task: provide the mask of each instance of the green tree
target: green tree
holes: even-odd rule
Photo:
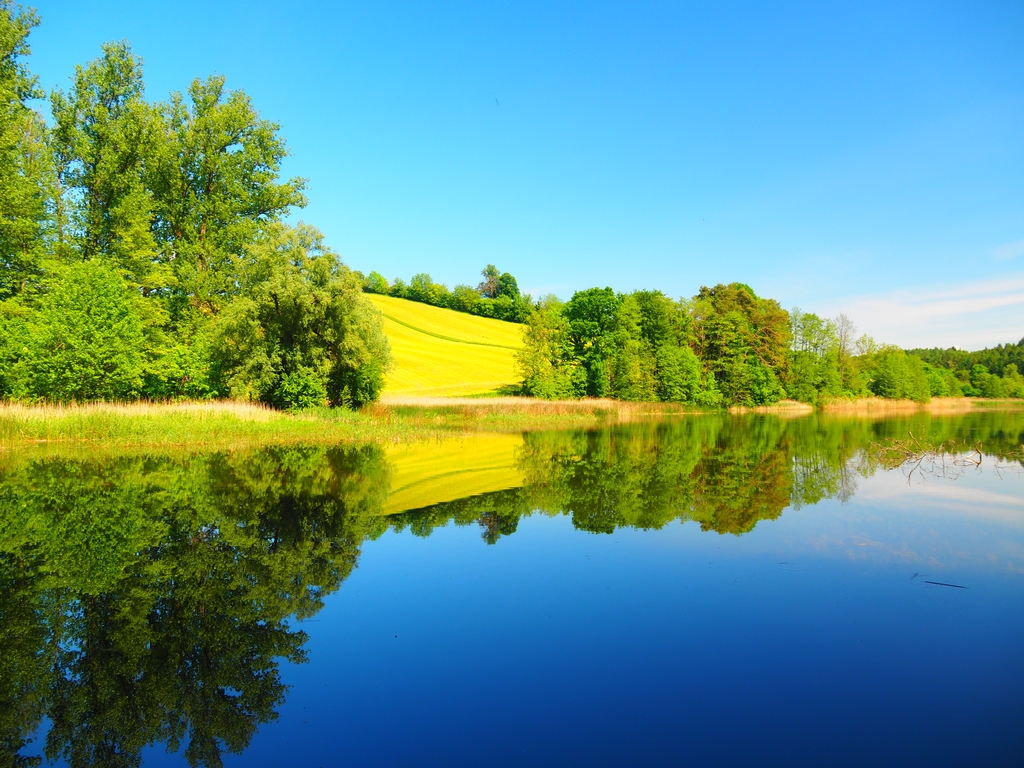
[[[616,398],[637,401],[653,401],[657,399],[657,360],[652,342],[643,335],[642,311],[640,302],[634,293],[621,298],[616,316],[616,327],[614,335],[614,348],[612,354],[612,372],[611,391]]]
[[[146,170],[154,161],[160,133],[159,115],[144,101],[142,59],[134,54],[128,42],[105,43],[102,56],[84,67],[77,66],[68,95],[56,89],[50,97],[54,124],[52,139],[57,184],[55,201],[58,256],[109,260],[125,278],[150,290],[166,286],[168,276],[157,264],[157,245],[152,230],[154,206],[153,196],[145,183]]]
[[[188,90],[188,101],[178,92],[160,106],[162,134],[155,160],[149,165],[147,179],[153,191],[154,228],[162,260],[173,267],[177,297],[194,310],[214,314],[234,290],[238,259],[268,223],[278,221],[294,207],[305,206],[305,179],[279,180],[281,163],[289,152],[276,124],[262,119],[244,91],[227,91],[224,76],[193,80]]]
[[[1010,363],[1005,366],[1003,373],[1003,383],[1005,396],[1013,398],[1024,398],[1024,377],[1018,372],[1018,368],[1016,364]]]
[[[389,285],[387,280],[379,273],[375,271],[371,271],[369,275],[364,278],[363,285],[364,292],[374,293],[382,295],[387,295],[389,291]]]
[[[518,284],[514,276],[507,272],[501,274],[498,280],[495,294],[495,298],[505,296],[515,301],[519,299],[520,295]]]
[[[41,299],[39,309],[28,318],[25,328],[24,351],[13,370],[11,388],[15,396],[58,401],[125,400],[137,398],[142,390],[146,360],[143,345],[145,333],[138,295],[111,266],[98,260],[90,260],[62,268],[56,286]]]
[[[612,368],[614,361],[620,299],[610,287],[602,288],[595,288],[576,292],[564,308],[564,314],[568,322],[568,339],[572,354],[586,372],[586,396],[603,397],[612,395]]]
[[[456,285],[452,293],[451,304],[451,308],[458,311],[470,313],[473,312],[478,303],[482,300],[478,291],[467,285]]]
[[[569,336],[569,325],[563,311],[563,305],[555,296],[551,295],[542,300],[529,316],[524,333],[524,347],[516,353],[517,370],[522,379],[525,394],[544,399],[572,399],[582,396],[586,390],[586,372],[573,357]]]
[[[790,311],[790,323],[792,338],[787,393],[792,398],[810,403],[817,403],[821,395],[837,395],[841,393],[843,374],[840,364],[844,356],[836,324],[811,313],[805,313],[798,309]],[[844,365],[849,369],[849,361]]]
[[[287,408],[328,404],[358,406],[378,398],[391,357],[379,312],[364,298],[358,278],[323,243],[321,233],[305,224],[293,229],[273,224],[261,241],[248,249],[241,295],[226,307],[216,322],[212,352],[224,392],[238,399],[256,400]]]
[[[695,348],[706,369],[716,380],[716,386],[727,403],[739,405],[760,405],[774,403],[786,395],[781,382],[787,379],[791,336],[788,313],[773,300],[760,298],[750,287],[738,282],[712,288],[702,287],[692,303]]]
[[[44,251],[44,235],[46,220],[46,190],[50,168],[45,144],[46,128],[40,116],[26,104],[44,95],[23,60],[30,52],[27,38],[39,20],[33,9],[26,9],[10,0],[0,0],[0,300],[22,292],[27,282],[39,279]]]
[[[923,361],[916,356],[908,355],[901,349],[890,346],[884,346],[876,353],[870,390],[880,397],[891,399],[909,399],[925,403],[931,397],[931,388]]]

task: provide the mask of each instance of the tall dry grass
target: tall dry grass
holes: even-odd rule
[[[750,407],[734,406],[728,409],[730,413],[739,414],[751,413],[772,414],[785,418],[793,418],[805,416],[814,412],[814,407],[810,404],[792,400],[783,400],[771,405],[757,406]]]
[[[508,432],[563,428],[583,428],[691,413],[681,406],[655,403],[628,403],[610,400],[548,401],[509,397],[481,398],[409,398],[392,398],[357,411],[324,408],[292,413],[278,411],[259,404],[227,401],[208,402],[47,404],[0,403],[0,450],[11,451],[30,445],[86,445],[114,449],[131,446],[207,448],[226,448],[268,443],[365,441],[387,443],[433,439],[474,431]]]
[[[834,400],[821,403],[818,407],[819,411],[830,414],[874,415],[899,414],[922,411],[932,413],[957,413],[969,411],[981,405],[983,401],[975,398],[952,397],[932,398],[929,402],[921,403],[910,400],[891,400],[875,397],[869,397],[853,400]]]

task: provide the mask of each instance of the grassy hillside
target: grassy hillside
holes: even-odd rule
[[[522,346],[522,325],[470,315],[398,298],[369,294],[370,301],[385,315],[385,330],[391,344],[394,364],[385,384],[384,396],[461,396],[493,392],[501,387],[517,384],[519,380],[514,369],[514,352]]]

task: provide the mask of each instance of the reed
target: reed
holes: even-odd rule
[[[810,404],[792,400],[782,400],[775,404],[749,407],[735,406],[729,408],[729,412],[735,414],[755,413],[766,414],[774,414],[781,417],[790,418],[806,416],[815,411],[814,407]]]
[[[41,404],[0,403],[0,449],[11,450],[33,444],[88,445],[116,448],[131,446],[173,446],[203,448],[227,448],[268,443],[363,441],[385,443],[417,441],[471,432],[518,432],[545,429],[584,428],[692,413],[678,405],[597,400],[551,402],[524,398],[416,398],[391,399],[357,411],[322,408],[293,413],[278,411],[258,404],[227,401],[214,402]]]
[[[889,400],[877,397],[868,397],[849,400],[841,399],[826,400],[819,404],[818,410],[825,413],[836,414],[871,415],[897,414],[922,411],[932,413],[957,413],[969,411],[987,402],[976,398],[950,397],[932,398],[929,402],[921,403],[910,400]]]

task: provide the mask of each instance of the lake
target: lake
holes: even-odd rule
[[[1024,751],[1024,413],[977,410],[966,415],[887,418],[712,416],[591,431],[468,436],[435,443],[389,446],[294,446],[216,453],[161,451],[150,453],[45,448],[0,454],[0,749],[3,765],[490,766],[554,765],[1021,766]],[[933,445],[957,441],[954,454],[887,461],[878,448],[912,436]]]

